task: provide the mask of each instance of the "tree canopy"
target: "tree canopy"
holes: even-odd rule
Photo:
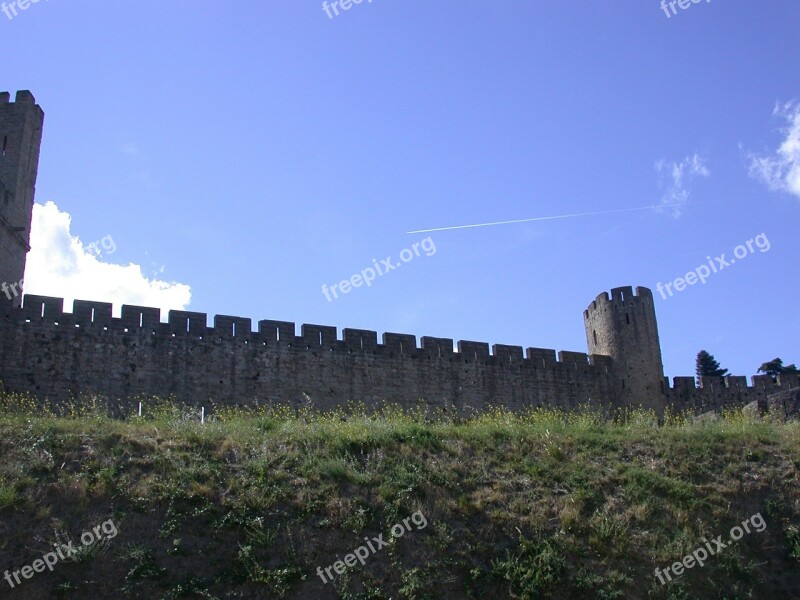
[[[696,363],[696,373],[698,380],[702,377],[723,377],[729,374],[728,369],[722,369],[719,364],[711,354],[704,350],[702,350],[697,354]]]
[[[777,375],[784,373],[800,373],[800,370],[793,364],[784,366],[781,358],[777,358],[764,363],[757,369],[759,373],[764,373],[771,376],[773,380],[777,378]]]

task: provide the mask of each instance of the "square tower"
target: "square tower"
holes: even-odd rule
[[[14,294],[24,276],[27,253],[30,249],[30,233],[44,114],[29,91],[17,91],[14,103],[10,101],[10,92],[0,92],[0,286],[6,285],[0,289],[0,302],[18,305],[21,300],[21,291]]]

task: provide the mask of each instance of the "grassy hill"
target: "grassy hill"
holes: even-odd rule
[[[800,598],[800,425],[772,423],[733,413],[716,422],[692,423],[673,417],[659,427],[648,413],[632,413],[611,423],[588,411],[567,414],[541,410],[517,416],[499,410],[472,420],[388,411],[370,416],[362,410],[330,414],[275,409],[219,411],[201,424],[197,413],[164,402],[146,401],[144,416],[119,421],[104,416],[101,407],[71,408],[59,417],[20,397],[0,397],[0,571],[8,569],[12,588],[1,571],[0,598],[339,598],[343,599],[582,598]],[[53,567],[25,578],[20,569],[71,540],[73,545]],[[677,575],[673,564],[704,547],[708,558]],[[730,529],[747,521],[750,526],[737,542],[730,539]],[[661,584],[654,571],[668,567],[673,577]],[[717,536],[727,547],[710,554]]]

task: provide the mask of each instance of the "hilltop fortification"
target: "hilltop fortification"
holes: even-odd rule
[[[379,343],[377,331],[344,329],[340,338],[334,326],[302,324],[299,334],[294,323],[261,319],[254,331],[250,318],[216,315],[210,327],[206,313],[170,311],[164,324],[158,308],[122,305],[120,318],[113,318],[111,303],[76,300],[70,312],[65,312],[61,298],[27,295],[0,294],[0,378],[6,391],[26,393],[55,402],[100,395],[125,406],[134,397],[171,395],[191,405],[220,405],[286,404],[329,409],[355,400],[370,405],[428,406],[466,413],[501,405],[513,410],[544,406],[569,408],[586,403],[603,407],[645,406],[662,413],[666,407],[698,413],[757,401],[764,406],[768,394],[800,386],[797,375],[781,376],[776,384],[767,376],[754,376],[750,387],[744,377],[704,378],[699,389],[691,377],[676,377],[672,386],[664,376],[653,295],[647,288],[620,287],[600,294],[583,313],[589,353],[495,344],[461,340],[455,346],[450,338],[421,337],[419,346],[414,335],[384,332]],[[10,285],[22,281],[28,245],[43,115],[30,92],[22,91],[11,104],[8,93],[0,93],[0,140],[3,150],[0,166],[0,265],[0,281]]]

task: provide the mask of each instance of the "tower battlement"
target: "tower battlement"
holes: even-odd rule
[[[32,93],[27,90],[20,90],[16,92],[14,103],[10,102],[11,93],[6,91],[0,93],[0,105],[13,104],[21,106],[23,105],[27,106],[36,107],[40,111],[43,117],[43,112],[41,108],[36,105],[35,99]]]
[[[642,404],[661,413],[665,407],[661,399],[664,393],[663,370],[653,294],[648,288],[637,287],[635,293],[631,286],[612,288],[610,298],[607,292],[600,293],[584,312],[584,321],[589,353],[610,356],[614,361],[613,372],[619,384],[618,394],[623,404],[636,405]]]
[[[623,304],[626,302],[635,302],[643,300],[653,302],[653,295],[651,289],[639,286],[634,293],[633,286],[624,286],[611,289],[611,297],[608,292],[601,292],[584,312],[584,317],[587,318],[590,310],[594,311],[606,304]]]
[[[10,101],[10,92],[0,92],[0,284],[19,285],[23,279],[27,253],[30,249],[30,233],[44,114],[29,91],[17,91],[14,103]],[[0,295],[0,302],[8,301],[5,295]],[[18,303],[20,298],[16,296],[11,300]]]

